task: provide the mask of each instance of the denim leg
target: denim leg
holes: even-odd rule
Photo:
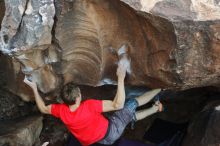
[[[104,139],[100,141],[99,142],[99,143],[109,145],[113,144],[116,140],[120,138],[120,137],[124,131],[125,127],[131,122],[135,115],[135,111],[138,106],[138,102],[133,98],[129,98],[131,99],[126,100],[126,102],[123,109],[115,112],[110,118],[109,121],[109,131],[108,136]]]

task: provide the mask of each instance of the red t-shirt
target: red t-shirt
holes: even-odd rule
[[[102,100],[87,100],[83,102],[82,102],[78,108],[73,112],[70,111],[69,107],[65,104],[52,104],[51,110],[51,114],[56,117],[61,119],[63,122],[74,136],[79,140],[82,145],[90,145],[102,139],[105,135],[107,131],[108,125],[108,121],[102,114],[103,111],[102,106]]]

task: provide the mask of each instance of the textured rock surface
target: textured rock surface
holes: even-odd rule
[[[1,23],[5,13],[5,8],[4,1],[0,1],[0,25]],[[1,29],[1,24],[0,27]]]
[[[39,141],[39,136],[42,129],[42,117],[38,116],[31,116],[33,117],[28,117],[11,121],[1,121],[0,124],[0,130],[1,128],[0,135],[0,145],[3,146],[32,146],[35,142]]]
[[[37,146],[41,145],[45,142],[49,142],[49,146],[65,146],[68,138],[69,133],[70,134],[66,127],[60,120],[50,116],[44,116],[43,124],[44,124],[40,137],[40,141],[41,141],[39,145],[34,145]]]
[[[147,86],[153,88],[179,88],[184,89],[197,87],[210,86],[220,87],[220,39],[219,0],[143,0],[122,0],[130,5],[128,5],[118,0],[54,0],[46,0],[42,1],[30,0],[21,0],[17,1],[5,1],[6,7],[5,17],[2,22],[0,37],[0,49],[5,55],[10,55],[11,59],[0,54],[0,85],[14,93],[22,97],[23,100],[29,101],[33,96],[30,91],[22,82],[24,74],[31,75],[33,80],[37,82],[40,91],[50,94],[55,91],[57,94],[64,84],[71,82],[83,85],[98,86],[105,84],[116,84],[116,78],[115,74],[119,57],[117,54],[119,49],[126,43],[128,47],[128,55],[131,59],[131,73],[127,76],[126,83],[128,85]],[[184,100],[177,100],[177,105],[182,114],[175,112],[175,106],[168,101],[169,109],[169,116],[162,115],[163,118],[175,121],[187,120],[195,114],[194,106],[197,105],[199,110],[206,98],[203,95],[194,97],[199,98],[199,102],[192,103],[192,96],[186,96],[190,98],[187,106],[182,103],[188,101],[184,96]],[[16,145],[14,142],[24,143],[28,145],[32,145],[38,136],[41,126],[40,120],[31,121],[32,128],[25,128],[30,124],[22,125],[18,125],[24,132],[15,130],[24,134],[19,138],[13,131],[9,131],[15,139],[9,141],[8,137],[0,138],[0,144]],[[2,92],[0,110],[2,119],[22,116],[28,114],[28,112],[23,111],[23,102],[13,97],[10,93]],[[200,130],[202,125],[206,125],[211,126],[205,131],[205,135],[200,135],[194,139],[197,144],[203,139],[201,144],[212,144],[218,142],[218,134],[217,132],[212,135],[211,131],[215,130],[212,125],[196,122]],[[62,131],[50,136],[54,138],[66,133]],[[211,122],[214,126],[219,119],[216,115]],[[201,119],[206,119],[210,116],[209,112],[201,116]],[[88,95],[91,95],[87,88],[82,85],[82,90],[86,91]],[[192,126],[190,133],[195,134],[197,129]],[[39,128],[35,136],[32,135],[32,130]],[[194,135],[189,135],[185,142],[194,138]],[[57,141],[50,141],[53,145],[57,144]],[[106,93],[98,97],[103,99]],[[212,112],[217,115],[219,111]],[[31,136],[26,140],[27,134]],[[45,130],[44,134],[50,131]],[[0,6],[2,9],[2,1]]]
[[[86,85],[95,86],[106,84],[116,84],[116,78],[115,74],[118,60],[117,52],[123,44],[128,44],[128,54],[131,59],[131,72],[126,81],[126,84],[133,85],[142,85],[154,88],[158,87],[167,88],[180,88],[184,89],[205,86],[219,86],[220,80],[219,76],[220,72],[220,59],[219,55],[220,47],[220,21],[198,21],[197,15],[191,15],[193,11],[186,14],[182,13],[184,17],[164,15],[164,18],[138,11],[136,11],[123,2],[116,0],[96,0],[54,1],[48,0],[40,2],[34,1],[25,2],[25,0],[13,3],[6,2],[6,13],[2,24],[1,37],[1,51],[14,57],[22,64],[22,71],[26,74],[31,74],[33,79],[37,82],[39,89],[44,93],[58,92],[63,85],[69,82]],[[182,6],[185,11],[190,10],[192,4],[198,5],[190,1],[169,1],[174,6]],[[143,1],[127,1],[130,5],[135,6],[137,10],[143,10],[144,6]],[[151,1],[152,9],[156,9],[156,5],[167,3],[167,1]],[[56,23],[54,23],[55,6],[56,8]],[[219,4],[216,2],[216,8]],[[173,6],[170,10],[174,10]],[[191,16],[194,18],[187,18]]]
[[[35,109],[34,110],[34,106],[31,104],[26,103],[23,101],[17,96],[9,92],[2,89],[0,89],[0,120],[5,120],[18,118],[24,116],[26,116],[30,114],[33,114]]]
[[[31,1],[22,0],[20,1],[5,1],[6,9],[5,16],[2,23],[1,36],[2,50],[7,52],[12,50],[23,49],[29,49],[34,47],[37,45],[46,45],[51,43],[51,32],[53,25],[53,19],[55,12],[54,3],[53,5],[53,0],[39,1],[29,0]]]
[[[1,62],[0,67],[0,88],[7,90],[20,97],[25,101],[29,101],[34,99],[34,96],[32,91],[28,86],[23,83],[24,75],[21,70],[21,64],[15,59],[13,59],[8,56],[4,55],[1,52],[0,54],[0,58]],[[2,93],[1,96],[4,96]]]
[[[95,2],[94,4],[87,1],[82,2],[78,1],[73,5],[73,8],[66,12],[62,16],[58,16],[58,20],[56,30],[56,37],[60,43],[60,47],[63,49],[62,56],[66,64],[63,64],[64,72],[64,82],[69,82],[73,80],[77,83],[82,84],[95,85],[111,83],[114,84],[115,80],[116,65],[118,60],[117,53],[118,49],[124,44],[128,44],[129,48],[129,55],[131,58],[132,73],[129,78],[129,82],[132,84],[146,84],[146,80],[150,80],[155,76],[159,77],[158,80],[162,85],[167,84],[161,80],[166,80],[170,84],[175,81],[175,77],[171,76],[165,76],[166,72],[168,74],[172,72],[172,68],[173,62],[168,55],[175,47],[173,34],[167,32],[173,30],[171,25],[163,19],[155,18],[158,23],[162,23],[168,28],[161,27],[155,28],[161,32],[161,37],[157,38],[158,45],[155,44],[154,40],[147,40],[146,36],[150,35],[151,31],[147,32],[147,25],[149,30],[154,28],[149,24],[157,22],[150,22],[149,18],[145,20],[143,16],[137,16],[134,11],[121,3],[117,3],[119,2],[114,0],[112,1],[105,1]],[[163,56],[162,60],[151,64],[159,54]],[[154,57],[148,55],[152,53]],[[139,26],[143,23],[143,27]],[[159,72],[155,71],[157,70],[162,70]],[[73,20],[79,20],[77,21],[71,21]],[[64,33],[68,31],[70,33]],[[133,38],[136,38],[134,42]],[[168,43],[170,46],[166,46]],[[80,66],[86,66],[83,68]]]
[[[183,143],[183,146],[192,146],[196,145],[203,146],[219,146],[220,142],[220,129],[219,125],[220,117],[220,103],[219,101],[215,103],[206,108],[202,111],[200,113],[192,122],[188,130],[188,133]]]
[[[120,0],[128,4],[135,9],[141,11],[149,12],[153,14],[168,18],[174,20],[181,20],[185,19],[190,20],[196,20],[194,21],[200,20],[204,21],[205,20],[213,20],[220,19],[220,1],[218,0],[167,0],[147,0],[149,1],[143,0]]]

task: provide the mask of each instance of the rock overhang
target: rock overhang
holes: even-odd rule
[[[117,51],[124,44],[128,45],[128,53],[131,59],[131,71],[126,80],[126,84],[133,85],[147,86],[153,88],[180,88],[184,89],[205,86],[219,86],[219,70],[220,58],[216,55],[219,51],[219,33],[220,31],[219,20],[205,21],[198,21],[198,18],[188,18],[174,17],[156,16],[152,10],[151,14],[139,11],[144,9],[140,7],[135,10],[122,2],[114,0],[110,1],[101,0],[97,1],[50,1],[36,2],[31,1],[27,4],[25,0],[15,5],[24,5],[22,11],[19,16],[15,15],[10,17],[17,17],[21,25],[9,24],[11,29],[8,30],[7,23],[16,18],[4,18],[1,32],[8,32],[8,44],[0,47],[10,51],[5,54],[10,54],[18,60],[22,65],[24,74],[32,74],[42,92],[48,93],[57,89],[70,82],[93,86],[99,86],[105,84],[115,84],[116,78],[115,74],[118,60]],[[8,10],[6,6],[6,14],[10,12],[9,9],[12,4],[8,3]],[[154,9],[162,1],[155,2]],[[185,7],[190,4],[186,3]],[[4,34],[2,38],[4,42]]]

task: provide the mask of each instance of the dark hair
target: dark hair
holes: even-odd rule
[[[65,85],[63,89],[61,94],[62,94],[61,96],[63,101],[64,101],[65,104],[70,105],[74,104],[76,99],[76,98],[80,96],[80,88],[77,86],[72,84],[68,84],[66,85]]]

